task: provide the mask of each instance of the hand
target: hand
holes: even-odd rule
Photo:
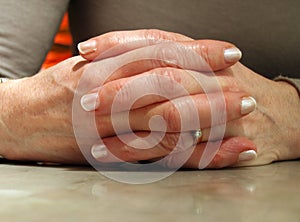
[[[162,43],[180,43],[191,48],[200,54],[206,64],[202,68],[202,72],[208,63],[210,72],[211,70],[215,71],[220,70],[230,66],[237,62],[241,57],[241,52],[231,43],[213,40],[201,40],[197,42],[186,36],[180,34],[152,29],[147,30],[121,31],[107,33],[78,44],[78,49],[82,57],[90,61],[114,57],[123,54],[132,50]]]
[[[74,57],[38,74],[33,77],[10,81],[1,85],[0,89],[1,103],[1,120],[0,131],[1,137],[0,152],[5,158],[17,160],[25,160],[44,161],[64,163],[75,163],[85,164],[86,162],[77,145],[72,128],[72,104],[75,90],[80,79],[87,68],[97,63],[89,63],[77,57]],[[214,61],[220,61],[213,67],[220,69],[230,66],[240,58],[232,59],[228,63],[224,59],[224,49],[234,47],[230,44],[221,42],[198,42],[199,49],[215,49],[212,54],[216,56],[220,60],[214,59]],[[167,64],[151,63],[144,62],[138,66],[134,65],[135,69],[126,72],[118,71],[111,80],[132,76],[145,69],[149,69],[163,66],[167,66]],[[172,40],[177,38],[177,35],[170,34],[163,37],[167,39],[172,36]],[[101,47],[105,52],[111,45]],[[211,57],[207,57],[209,63]]]
[[[62,163],[76,163],[85,164],[86,162],[77,145],[72,128],[72,120],[71,116],[72,110],[72,101],[74,94],[74,89],[82,74],[83,67],[89,63],[78,57],[74,57],[63,62],[32,77],[15,80],[11,80],[0,85],[1,106],[1,123],[0,128],[1,136],[0,149],[1,155],[8,159],[14,160],[35,161],[40,161]]]
[[[223,139],[222,135],[217,134],[210,138],[210,129],[212,126],[210,107],[211,103],[216,105],[216,110],[224,110],[222,101],[223,97],[219,94],[212,96],[217,89],[212,86],[210,94],[210,100],[194,78],[200,77],[205,84],[213,86],[216,79],[197,72],[187,72],[177,69],[170,68],[166,69],[156,69],[148,73],[141,74],[137,76],[125,78],[107,83],[101,89],[98,96],[100,105],[96,112],[98,129],[102,137],[107,137],[103,141],[106,147],[96,143],[92,151],[95,157],[101,162],[135,161],[159,158],[166,156],[174,149],[179,138],[186,141],[184,145],[179,147],[176,155],[172,155],[172,159],[166,163],[168,167],[175,167],[181,155],[193,145],[194,141],[192,135],[189,131],[196,130],[193,121],[190,101],[195,102],[201,124],[201,128],[203,128],[203,135],[191,158],[184,166],[187,167],[198,168],[199,161],[206,146],[206,141],[217,141]],[[232,78],[228,77],[218,76],[218,81],[222,86],[223,94],[225,97],[227,113],[228,114],[225,122],[222,118],[214,124],[223,124],[227,121],[240,118],[255,109],[255,105],[244,110],[241,105],[243,99],[248,100],[248,94],[238,90]],[[184,96],[166,101],[163,97],[155,96],[143,97],[135,103],[127,118],[125,110],[115,110],[118,112],[108,116],[113,103],[117,103],[117,107],[124,108],[128,107],[126,103],[142,93],[142,91],[146,92],[154,85],[157,92],[162,91],[161,87],[167,87],[161,81],[163,76],[168,76],[173,80],[177,80],[191,95],[191,100]],[[224,141],[219,152],[208,167],[213,168],[218,168],[234,165],[238,160],[240,153],[250,151],[256,151],[255,145],[244,138],[229,138]],[[166,121],[167,128],[162,127],[160,123],[152,125],[151,130],[148,125],[152,117],[157,115],[163,117]],[[124,86],[126,90],[122,94],[121,98],[116,100],[117,92]],[[186,120],[191,120],[183,130],[181,123],[182,118]],[[155,130],[157,132],[146,141],[147,132]],[[132,130],[136,132],[137,136],[143,139],[136,139],[134,135],[126,133]],[[182,108],[182,116],[179,115],[174,104]],[[124,135],[115,136],[116,127],[118,128],[118,132]],[[137,84],[129,84],[128,88],[125,83],[131,83],[138,79]],[[169,132],[164,137],[160,131],[165,131]],[[117,119],[117,125],[112,124],[113,119]],[[188,131],[180,136],[179,134],[182,130]],[[113,155],[107,152],[106,146]],[[125,125],[129,119],[130,125]],[[147,150],[146,147],[153,147]],[[168,75],[163,75],[166,71]],[[157,144],[154,148],[152,144]],[[139,91],[140,85],[142,90]]]
[[[239,63],[225,70],[218,72],[217,75],[233,78],[241,90],[250,93],[257,101],[257,109],[249,115],[231,122],[227,123],[226,137],[235,136],[244,136],[250,139],[256,144],[258,151],[258,158],[252,161],[240,163],[237,166],[267,164],[274,161],[289,160],[300,158],[300,111],[300,104],[299,95],[296,89],[291,85],[285,82],[277,82],[267,79],[251,70]]]
[[[299,96],[294,88],[286,82],[275,82],[268,80],[248,69],[240,64],[238,64],[230,68],[223,70],[218,73],[218,78],[223,78],[228,79],[237,86],[242,91],[254,96],[258,101],[259,105],[257,111],[246,117],[232,121],[227,124],[226,135],[227,138],[239,136],[245,136],[253,140],[258,147],[259,156],[256,160],[237,163],[236,166],[266,164],[273,161],[299,158],[299,141],[298,137],[299,133]],[[95,54],[82,55],[91,59],[95,58],[98,51],[96,49]],[[117,156],[122,156],[121,152],[115,151]],[[134,159],[131,157],[123,157],[127,160]],[[196,164],[191,163],[187,166],[196,166]],[[135,156],[136,152],[131,155]],[[194,156],[192,156],[188,163]],[[101,93],[100,98],[101,101]]]
[[[244,166],[268,164],[275,161],[288,160],[300,158],[300,141],[299,137],[300,129],[300,112],[299,114],[300,104],[299,95],[296,89],[291,85],[285,82],[275,82],[265,78],[249,69],[238,62],[237,64],[229,68],[215,73],[217,77],[226,80],[239,88],[240,91],[246,92],[257,100],[258,105],[256,110],[250,114],[241,118],[237,118],[227,123],[226,128],[224,144],[230,144],[230,146],[221,145],[219,152],[212,162],[207,166],[210,168],[218,168],[232,165],[237,166]],[[105,142],[115,155],[125,160],[135,160],[142,158],[150,157],[155,154],[154,149],[147,152],[133,149],[125,144],[117,138],[106,138]],[[200,159],[204,148],[206,144],[202,142],[196,148],[193,154],[184,166],[186,167],[197,168]],[[166,150],[165,155],[170,152],[170,148],[178,136],[173,134],[166,137],[158,147],[158,151]],[[256,150],[257,146],[258,157],[250,161],[243,161],[237,162],[239,153],[243,151],[251,150]],[[245,145],[240,137],[245,137],[250,139],[255,145],[251,144],[248,140]],[[117,158],[109,156],[104,158],[99,158],[100,161],[105,161]],[[169,164],[172,166],[176,165],[176,156]],[[236,114],[235,110],[228,110],[227,113]],[[203,136],[205,142],[208,136]],[[208,134],[205,129],[203,134]],[[119,144],[114,146],[112,144]]]
[[[179,69],[164,68],[160,69],[156,69],[147,73],[140,74],[139,76],[131,78],[127,78],[105,84],[101,89],[100,93],[95,93],[84,96],[87,102],[88,100],[91,104],[83,102],[83,106],[88,112],[96,108],[97,124],[102,136],[113,136],[115,132],[109,116],[100,116],[109,113],[112,104],[119,89],[120,89],[129,82],[133,81],[136,79],[140,78],[139,84],[129,88],[134,90],[125,91],[126,98],[122,97],[119,101],[118,107],[121,109],[125,107],[127,102],[131,100],[129,97],[135,97],[129,93],[134,91],[137,94],[147,90],[147,82],[149,82],[156,86],[162,85],[160,79],[165,76],[171,77],[174,80],[178,80],[183,82],[184,87],[188,89],[188,92],[196,94],[203,93],[203,89],[197,89],[197,84],[190,84],[193,82],[193,78],[188,78],[187,73]],[[167,114],[167,116],[172,116],[172,118],[167,118],[170,127],[168,131],[178,131],[178,125],[174,127],[174,122],[178,122],[178,117],[173,114],[168,114],[168,112],[164,112],[164,110],[170,110],[170,102],[161,106],[153,105],[149,109],[149,105],[164,101],[161,97],[150,96],[146,99],[144,98],[134,104],[132,108],[136,108],[131,114],[132,118],[130,118],[131,126],[136,131],[144,130],[149,130],[148,121],[152,116],[156,114],[164,116],[163,114]],[[117,156],[122,156],[121,160],[130,161],[148,159],[160,157],[167,155],[172,148],[167,141],[174,140],[177,135],[166,136],[166,139],[162,142],[154,150],[137,150],[119,141],[117,137],[111,137],[105,141],[113,146],[108,149],[114,149]],[[247,143],[246,138],[231,138],[225,144],[231,144],[231,146],[227,146],[227,152],[222,152],[226,155],[217,155],[216,159],[222,159],[222,161],[214,161],[209,167],[221,167],[231,165],[236,162],[241,152],[249,150],[255,150],[253,143]],[[227,101],[227,107],[229,107],[231,116],[228,116],[228,121],[242,116],[240,104],[244,93],[239,92],[232,93],[232,94],[225,92]],[[200,119],[204,122],[203,127],[211,128],[210,122],[210,118],[206,111],[210,109],[205,95],[201,97],[203,98],[195,96],[196,100],[196,104],[201,104],[200,115]],[[103,158],[103,153],[107,154],[101,145],[98,151],[94,151],[100,155],[95,155],[101,162],[112,162],[117,160],[112,156]],[[224,81],[220,78],[223,91],[226,91],[226,87],[234,91],[234,87],[229,78]],[[205,148],[202,143],[199,149],[195,159],[200,158],[204,148]],[[90,58],[96,59],[98,55],[96,49],[90,53],[94,55],[88,54]],[[214,59],[214,67],[216,67],[224,61],[223,57],[222,60],[218,59]],[[99,38],[94,41],[99,40],[94,45],[106,42]],[[127,133],[125,132],[130,129],[123,127],[122,133]],[[193,160],[191,166],[195,167],[197,162]],[[143,85],[141,92],[138,91],[139,85]],[[199,73],[193,73],[199,76],[206,76]],[[163,77],[152,78],[157,74]],[[156,88],[156,92],[160,92],[162,89]],[[122,122],[118,121],[118,126],[122,125]],[[125,110],[115,110],[120,112]],[[124,56],[130,56],[125,53]],[[208,55],[204,58],[210,58]],[[142,107],[145,109],[136,109]],[[116,118],[120,120],[125,118]],[[109,134],[105,134],[105,132],[110,132]],[[234,149],[234,147],[239,147],[238,149]],[[186,45],[191,43],[185,42]],[[193,69],[190,67],[184,67],[186,68]],[[208,76],[206,80],[210,80]],[[188,112],[184,113],[188,116]],[[159,127],[155,130],[159,131]],[[100,108],[98,108],[100,103]]]

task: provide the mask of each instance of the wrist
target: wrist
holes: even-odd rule
[[[29,141],[29,137],[25,136],[30,134],[30,128],[34,128],[35,123],[32,119],[28,118],[29,114],[28,110],[34,110],[30,101],[32,100],[32,90],[35,86],[30,83],[34,77],[29,77],[27,78],[18,79],[14,80],[10,80],[4,83],[0,84],[0,97],[1,101],[0,106],[0,139],[1,137],[0,146],[0,155],[6,158],[15,160],[19,159],[23,159],[24,151],[29,151],[26,147],[26,145]]]
[[[300,158],[300,127],[299,129],[300,123],[300,105],[299,92],[297,88],[292,84],[289,83],[291,82],[283,81],[278,81],[277,83],[279,84],[281,88],[285,90],[286,93],[284,97],[287,103],[285,106],[288,111],[285,115],[283,114],[285,118],[289,119],[292,121],[287,121],[286,132],[289,137],[290,145],[291,150],[293,150],[293,152],[298,154],[298,158]]]
[[[294,79],[282,76],[280,76],[274,79],[275,81],[287,84],[293,87],[297,92],[299,99],[300,97],[300,79]]]
[[[4,120],[9,108],[8,104],[10,103],[9,101],[11,97],[10,94],[10,89],[15,80],[6,81],[8,80],[4,78],[1,78],[0,89],[0,156],[7,157],[7,156],[10,151],[10,149],[11,145],[9,144],[12,140],[7,125],[6,121]]]

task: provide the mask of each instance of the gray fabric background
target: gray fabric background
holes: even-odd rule
[[[254,0],[250,1],[234,0],[122,0],[71,0],[69,7],[70,23],[75,45],[79,42],[93,36],[116,30],[140,29],[145,28],[155,28],[177,32],[196,38],[225,40],[236,44],[243,52],[243,63],[255,71],[270,78],[283,74],[295,78],[300,77],[300,0]],[[13,77],[31,75],[37,72],[47,51],[51,46],[51,42],[59,24],[61,18],[68,4],[68,0],[53,0],[49,1],[29,0],[25,1],[15,0],[0,0],[0,73]]]

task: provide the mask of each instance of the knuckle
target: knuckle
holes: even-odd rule
[[[183,68],[187,68],[192,65],[191,64],[186,48],[185,48],[177,43],[169,43],[165,44],[158,44],[152,49],[153,51],[151,52],[154,58],[151,60],[155,61],[152,63],[157,67],[168,67]]]
[[[126,145],[127,146],[123,146],[123,147],[120,152],[120,153],[117,157],[123,161],[132,161],[139,160],[138,157],[137,153],[135,149]]]
[[[164,100],[169,99],[176,98],[186,94],[185,88],[182,84],[183,79],[181,75],[180,70],[173,68],[167,67],[169,68],[157,68],[153,70],[149,71],[145,77],[145,82],[147,82],[147,87],[151,92],[156,94],[156,99],[157,95],[161,96],[165,98]]]
[[[116,43],[122,43],[124,38],[124,32],[122,31],[112,31],[107,33],[106,33],[102,35],[103,39],[107,40],[106,41],[112,45],[114,45]]]
[[[126,104],[130,103],[130,102],[132,98],[132,94],[130,85],[125,85],[121,82],[118,83],[114,85],[114,90],[116,93],[116,97],[114,98],[114,102],[116,102],[118,104]]]
[[[174,149],[175,148],[176,148],[178,140],[178,134],[171,133],[173,134],[167,134],[160,144],[164,151],[167,151],[168,153],[173,151]]]
[[[225,158],[220,151],[222,149],[222,145],[221,143],[221,147],[219,147],[219,150],[215,155],[206,168],[210,168],[219,169],[224,167],[224,158]],[[211,146],[220,146],[218,141],[215,142],[211,142],[209,143],[213,145]],[[206,150],[209,147],[205,147]]]
[[[155,58],[159,59],[157,60],[164,64],[167,64],[168,61],[165,60],[170,60],[170,54],[169,51],[171,50],[163,45],[158,45],[155,49]]]
[[[168,153],[172,152],[173,150],[173,153],[179,153],[184,152],[193,146],[193,144],[194,144],[192,135],[189,133],[170,133],[165,136],[165,138],[161,141],[160,146],[161,148]]]
[[[222,83],[221,81],[221,86],[223,89],[223,91],[226,91],[237,92],[241,91],[241,87],[236,80],[236,79],[230,76],[226,76],[221,79]]]
[[[115,81],[113,85],[110,87],[108,87],[112,89],[111,90],[115,92],[119,92],[121,89],[122,91],[122,89],[124,85],[122,81]]]
[[[201,45],[199,51],[199,55],[200,53],[201,58],[203,61],[204,62],[209,65],[212,65],[210,64],[209,53],[208,46],[204,45]]]
[[[147,29],[149,30],[145,30],[145,35],[146,39],[164,39],[165,34],[166,33],[162,31],[157,29]]]
[[[217,169],[223,168],[223,164],[221,163],[223,163],[222,156],[220,154],[216,154],[212,161],[209,163],[208,168],[212,168]]]
[[[157,61],[158,62],[159,62],[161,66],[166,67],[185,67],[187,62],[186,62],[184,50],[177,44],[159,44],[161,45],[157,45],[154,49],[154,55]]]
[[[211,112],[210,123],[213,126],[223,124],[227,122],[227,105],[226,96],[221,96],[217,94],[216,95],[210,96],[208,99],[208,100],[210,107]]]
[[[181,123],[180,115],[174,104],[170,103],[170,106],[166,109],[164,109],[163,114],[163,118],[165,119],[167,126],[168,130],[171,132],[177,132],[179,129],[180,131]]]
[[[175,68],[169,67],[165,67],[167,68],[162,68],[158,70],[158,74],[167,78],[178,83],[181,83],[182,82],[182,78],[180,70],[179,70]]]

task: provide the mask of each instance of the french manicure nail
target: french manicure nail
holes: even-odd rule
[[[241,102],[241,114],[244,115],[248,114],[252,112],[256,109],[257,105],[256,100],[252,97],[244,97]]]
[[[226,62],[236,62],[240,60],[242,56],[242,52],[237,48],[233,47],[235,48],[230,48],[225,50],[224,53],[224,57]]]
[[[98,108],[100,104],[99,105],[98,93],[91,93],[93,94],[88,94],[83,96],[81,99],[81,104],[82,108],[86,111],[90,111],[94,110]]]
[[[82,42],[77,45],[77,47],[80,53],[83,54],[88,54],[96,51],[97,49],[97,42],[94,40],[87,40],[89,41]]]
[[[105,146],[105,145],[100,144],[102,145],[96,144],[98,145],[93,145],[91,151],[92,156],[96,159],[103,158],[107,156],[108,154],[107,150]]]
[[[239,154],[238,162],[239,161],[248,161],[253,160],[257,158],[257,154],[256,151],[252,150],[247,150],[249,151],[245,151]]]

